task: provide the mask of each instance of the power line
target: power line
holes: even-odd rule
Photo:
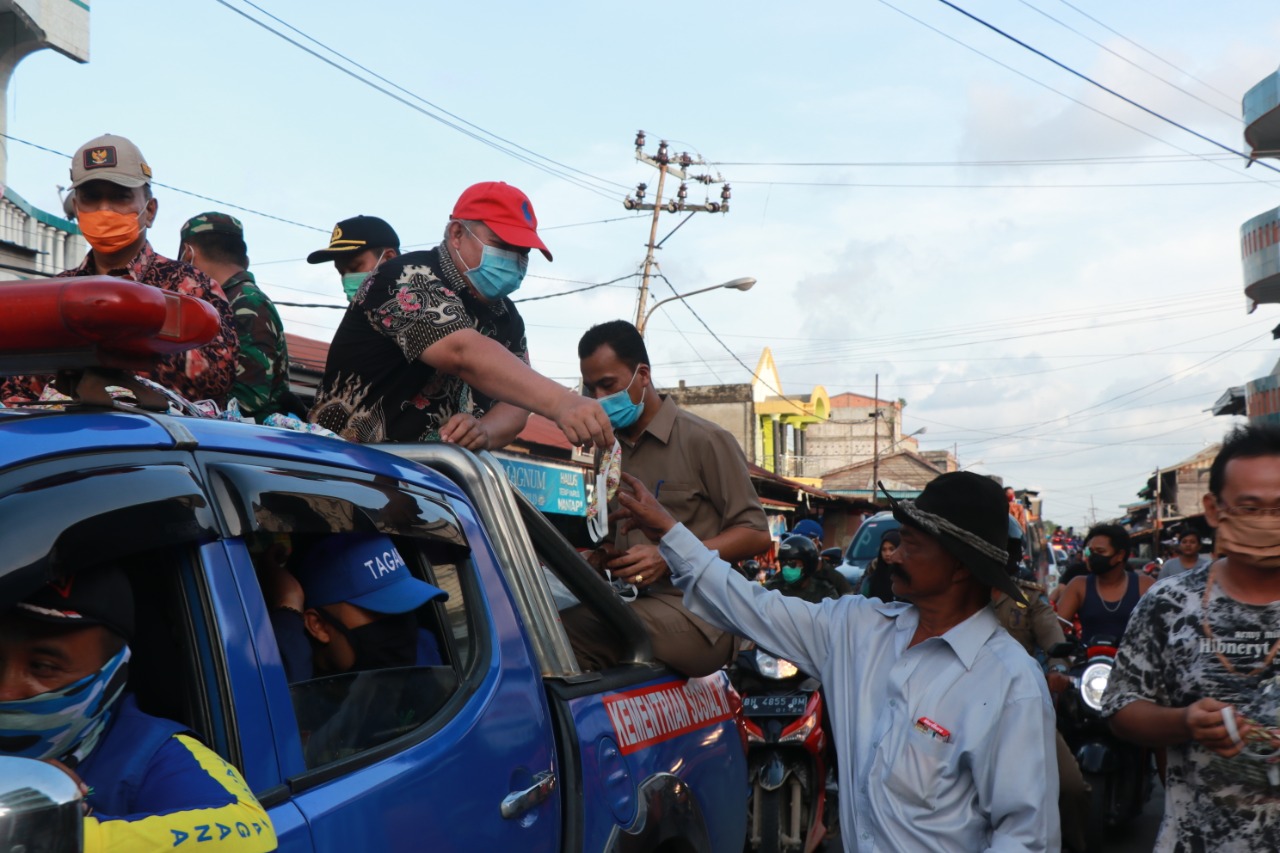
[[[1188,90],[1149,70],[1066,23],[1034,5],[1026,0],[1018,0],[1023,5],[1062,27],[1088,41],[1108,53],[1140,71],[1224,115],[1238,123],[1243,123],[1238,114],[1229,112]]]
[[[1058,0],[1064,5],[1131,45],[1198,83],[1210,90],[1234,102],[1235,96],[1221,91],[1215,87],[1155,53],[1133,40],[1125,36],[1066,0]]]
[[[1262,160],[1252,160],[1248,155],[1172,119],[1107,86],[1044,52],[978,16],[964,9],[950,0],[936,0],[944,5],[1078,78],[1153,117],[1185,132],[1199,139],[1249,162],[1255,162],[1273,171],[1280,172],[1280,168]]]
[[[521,303],[544,300],[548,299],[577,294],[613,285],[628,278],[634,278],[638,276],[638,273],[633,273],[605,282],[591,284],[581,288],[550,294],[522,298],[512,300],[513,303]]]
[[[1246,178],[1238,180],[1182,182],[1089,183],[1085,184],[977,184],[973,183],[957,184],[889,183],[857,181],[817,181],[737,180],[738,185],[748,185],[873,188],[877,189],[1035,189],[1062,190],[1066,189],[1175,188],[1253,184],[1276,185],[1280,180],[1259,180]]]
[[[755,370],[749,367],[716,334],[689,303],[687,299],[679,299],[704,328],[729,355],[755,379],[777,395],[802,414],[808,414],[802,405],[792,400],[784,393],[767,382],[757,374]],[[672,290],[676,294],[676,289],[660,269],[656,275],[662,278]]]
[[[566,168],[585,176],[592,181],[626,187],[563,165],[542,155],[531,152],[526,155],[505,146],[521,148],[490,132],[459,118],[404,88],[387,80],[388,85],[458,121],[452,121],[417,104],[389,88],[384,87],[305,45],[233,5],[227,0],[213,0],[215,2],[333,68],[421,114],[510,157],[594,194],[613,200],[615,195],[602,187],[568,173]],[[252,7],[354,66],[364,68],[340,53],[261,9],[248,0],[241,0]],[[470,130],[458,122],[477,127],[476,131]]]
[[[153,180],[151,185],[203,200],[212,202],[221,206],[230,208],[305,229],[328,233],[330,229],[321,228],[229,202]],[[0,137],[70,160],[73,155],[4,133],[0,133]]]
[[[896,6],[888,0],[876,0],[881,4],[952,42],[1023,78],[1032,83],[1050,91],[1102,117],[1162,144],[1188,155],[1200,157],[1203,161],[1236,174],[1230,167],[1225,164],[1198,154],[1160,137],[1155,134],[1123,120],[1066,93],[1028,74],[953,36]]]
[[[1122,155],[1091,157],[1063,158],[919,161],[911,160],[873,161],[716,161],[708,165],[744,167],[857,167],[861,168],[904,167],[914,168],[923,167],[1037,167],[1065,165],[1069,166],[1124,165],[1162,165],[1211,159],[1234,160],[1235,156],[1219,153],[1193,154],[1184,155],[1170,154],[1148,155]]]

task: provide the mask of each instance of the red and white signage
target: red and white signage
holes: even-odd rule
[[[727,695],[717,675],[683,682],[668,683],[610,695],[603,700],[622,752],[626,755],[656,744],[725,720],[732,716]]]

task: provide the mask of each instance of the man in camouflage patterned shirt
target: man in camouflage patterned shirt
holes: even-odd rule
[[[1151,748],[1168,748],[1165,812],[1155,850],[1164,853],[1249,853],[1280,850],[1280,608],[1280,428],[1249,426],[1230,433],[1211,467],[1204,505],[1206,519],[1214,528],[1223,558],[1159,582],[1140,600],[1129,621],[1103,702],[1115,734]]]
[[[152,248],[145,233],[155,220],[158,204],[151,191],[151,171],[137,146],[124,137],[107,134],[84,144],[73,157],[71,167],[71,206],[91,251],[81,264],[60,276],[111,275],[202,299],[214,307],[221,319],[220,333],[204,346],[160,359],[155,368],[144,375],[192,401],[208,399],[223,403],[232,384],[239,342],[227,299],[219,284],[189,265],[159,256]],[[0,384],[0,404],[36,402],[52,376],[14,376]]]
[[[230,397],[237,401],[241,413],[260,422],[270,414],[285,413],[288,390],[288,353],[282,323],[273,303],[257,285],[252,273],[248,271],[249,261],[241,221],[225,213],[207,212],[191,218],[181,228],[179,257],[220,283],[229,300],[240,342],[240,350]]]

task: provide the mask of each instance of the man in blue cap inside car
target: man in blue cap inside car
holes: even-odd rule
[[[0,755],[42,760],[62,769],[77,783],[84,797],[83,848],[84,852],[168,850],[194,836],[193,823],[238,828],[206,839],[211,850],[247,852],[277,849],[271,821],[237,770],[198,740],[182,723],[142,712],[127,687],[135,620],[134,600],[128,577],[118,566],[104,566],[47,584],[0,616]]]
[[[439,665],[441,658],[435,636],[419,625],[415,612],[430,601],[447,599],[448,593],[413,576],[389,536],[375,533],[333,534],[317,541],[302,555],[296,578],[280,565],[273,576],[275,592],[268,592],[273,624],[290,684],[323,675],[392,667]]]

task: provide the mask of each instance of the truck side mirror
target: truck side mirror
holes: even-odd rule
[[[22,850],[28,853],[79,853],[83,848],[83,811],[80,793],[75,783],[65,772],[50,764],[32,759],[0,755],[0,850]]]

